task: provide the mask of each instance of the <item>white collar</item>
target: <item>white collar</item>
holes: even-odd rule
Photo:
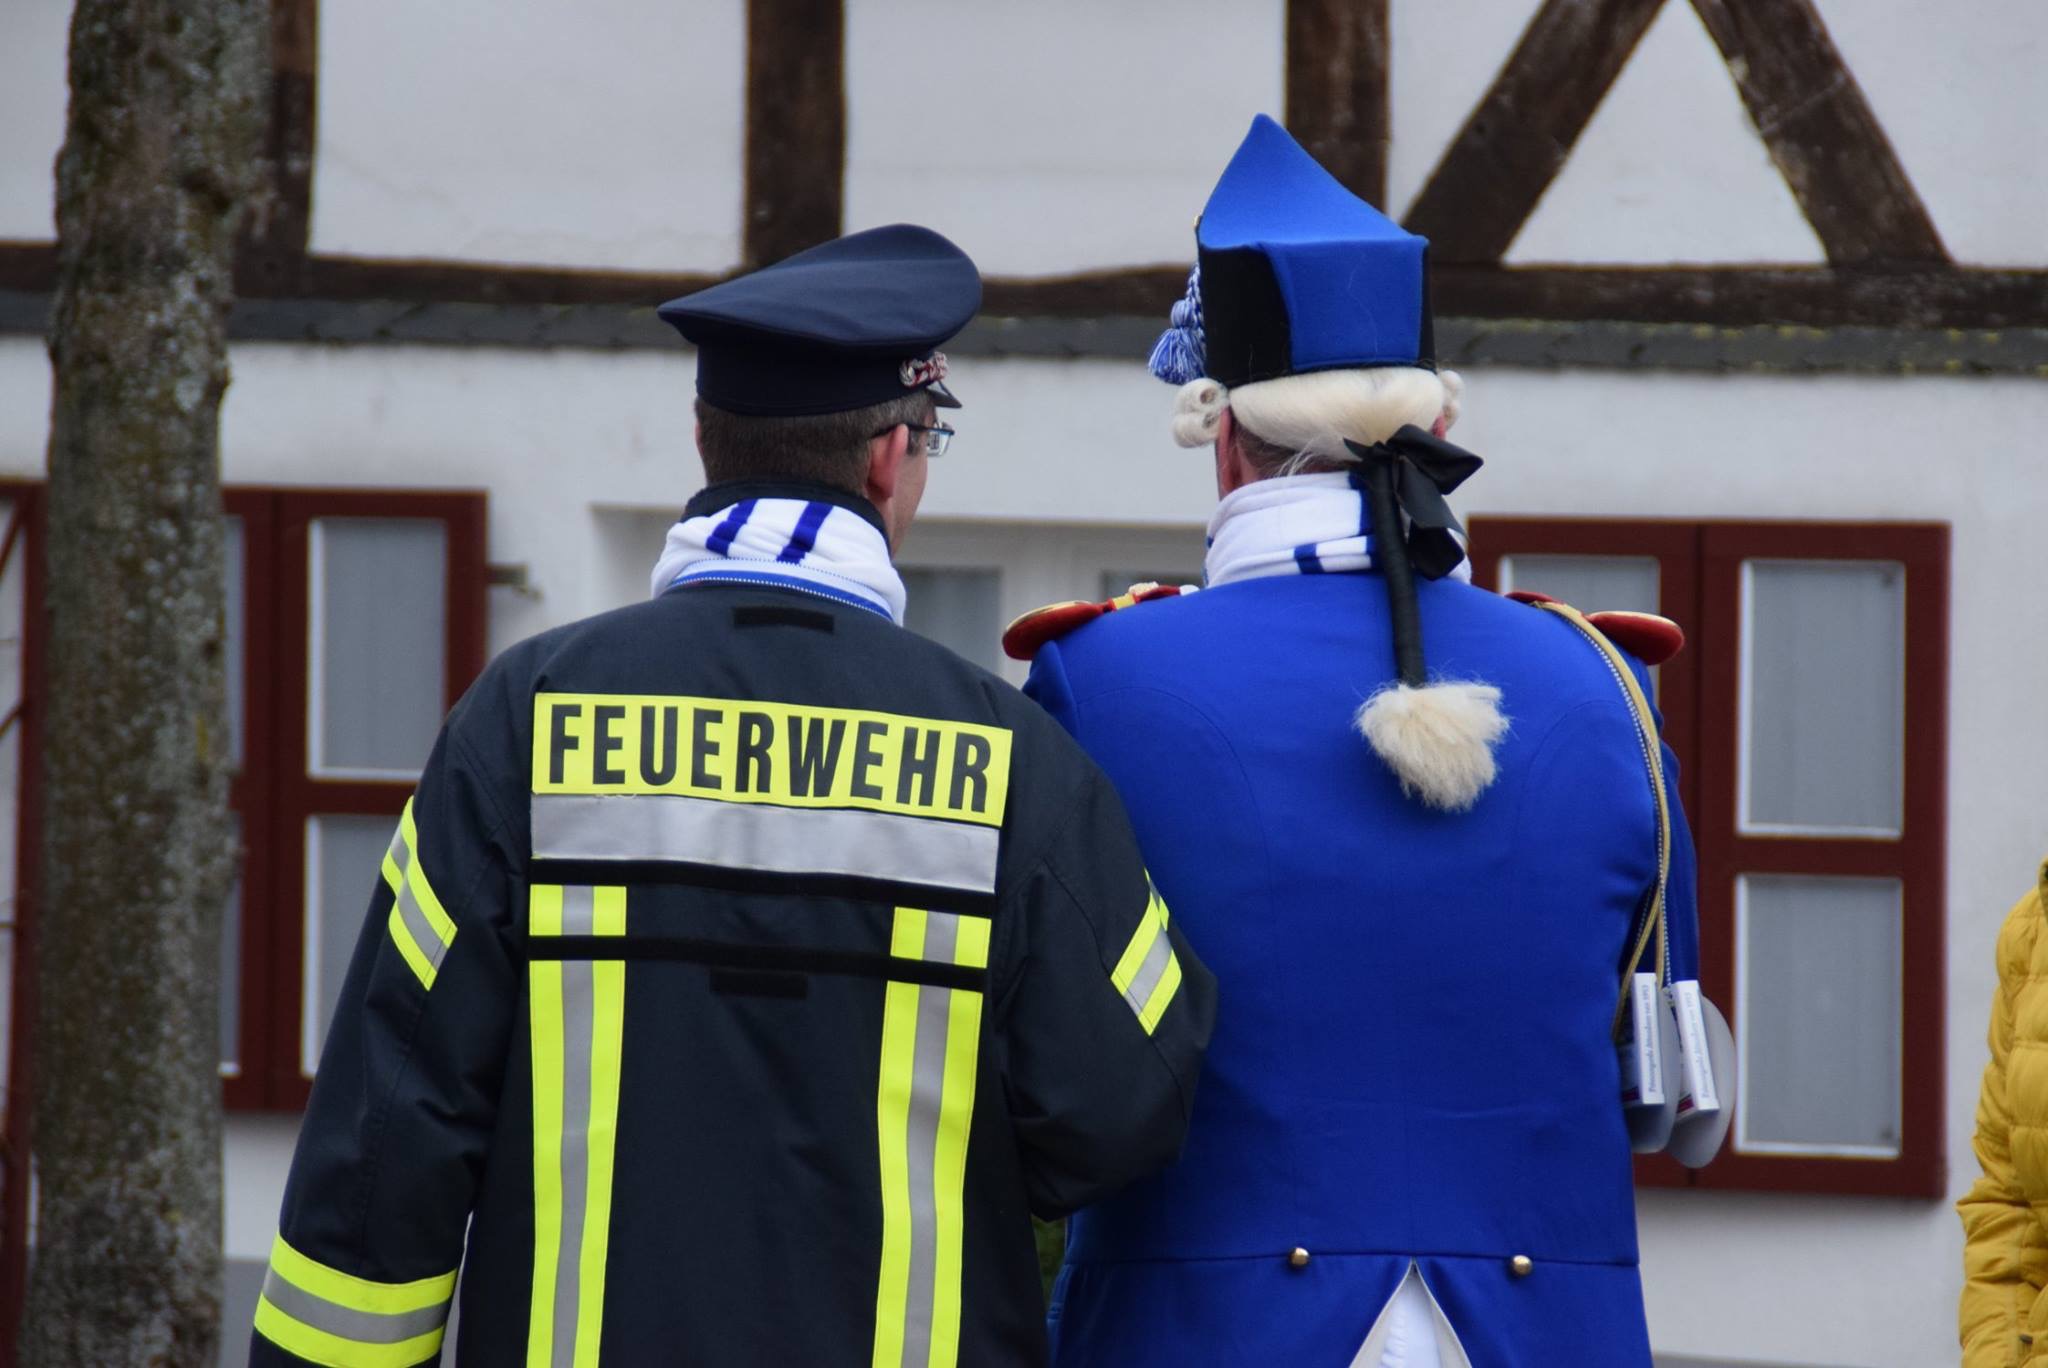
[[[1204,581],[1211,588],[1239,580],[1285,575],[1358,572],[1372,569],[1374,540],[1363,478],[1359,473],[1327,472],[1254,481],[1232,492],[1219,503],[1208,523]],[[1469,560],[1452,570],[1450,578],[1470,580]]]
[[[823,500],[764,496],[742,499],[705,515],[684,518],[671,527],[651,576],[652,595],[658,597],[677,585],[700,582],[762,584],[792,589],[860,607],[903,623],[906,589],[890,559],[888,543],[881,531],[856,512]]]

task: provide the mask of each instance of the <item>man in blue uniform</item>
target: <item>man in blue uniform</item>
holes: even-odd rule
[[[1198,271],[1153,359],[1155,373],[1182,384],[1173,430],[1184,447],[1213,446],[1218,490],[1202,590],[1061,607],[1012,627],[1012,653],[1037,653],[1027,690],[1101,763],[1123,796],[1160,893],[1216,973],[1225,1003],[1181,1162],[1074,1218],[1052,1312],[1056,1364],[1649,1368],[1631,1189],[1631,1139],[1614,1027],[1625,969],[1662,965],[1664,983],[1695,977],[1690,857],[1670,755],[1656,738],[1644,665],[1581,620],[1474,589],[1444,495],[1479,464],[1443,439],[1461,394],[1457,376],[1433,369],[1423,243],[1342,189],[1273,122],[1258,120],[1198,223]],[[1677,647],[1668,622],[1606,620],[1653,661]]]
[[[962,252],[930,230],[900,225],[854,235],[665,306],[661,314],[698,346],[698,443],[710,481],[670,532],[646,603],[566,626],[517,645],[492,664],[449,717],[393,839],[314,1083],[256,1322],[251,1362],[392,1368],[437,1361],[460,1265],[463,1307],[455,1361],[480,1368],[616,1365],[1034,1365],[1046,1355],[1041,1288],[1028,1212],[1056,1217],[1165,1164],[1180,1147],[1214,992],[1148,880],[1117,798],[1100,773],[1046,716],[989,674],[901,628],[905,588],[890,562],[950,431],[942,343],[976,312],[980,278]]]

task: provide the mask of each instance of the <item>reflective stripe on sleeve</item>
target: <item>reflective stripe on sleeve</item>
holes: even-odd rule
[[[527,1361],[529,1368],[595,1368],[601,1339],[623,1032],[624,961],[530,961],[530,1013],[533,1074],[535,1247]],[[626,927],[625,888],[537,885],[531,889],[529,935],[624,936]]]
[[[872,1363],[875,1368],[950,1368],[959,1358],[965,1171],[976,1083],[982,995],[979,991],[892,981],[886,984],[877,1111],[883,1227]],[[891,954],[896,957],[986,967],[989,925],[986,918],[898,907],[892,927]]]
[[[1169,913],[1155,887],[1150,889],[1147,907],[1112,973],[1112,986],[1122,995],[1148,1035],[1153,1033],[1181,983],[1182,971],[1167,932]]]
[[[255,1315],[255,1329],[268,1340],[300,1358],[332,1368],[407,1368],[438,1355],[456,1279],[455,1272],[402,1284],[379,1283],[334,1270],[293,1248],[280,1236],[276,1239]]]
[[[456,928],[429,881],[419,857],[412,799],[408,799],[382,865],[383,879],[395,897],[387,923],[394,945],[425,988],[431,989],[439,966],[456,936]]]

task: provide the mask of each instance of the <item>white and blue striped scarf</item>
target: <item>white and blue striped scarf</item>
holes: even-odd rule
[[[1363,478],[1359,473],[1331,472],[1259,480],[1235,490],[1219,503],[1208,524],[1204,582],[1211,588],[1235,581],[1285,575],[1358,572],[1372,569],[1374,542]],[[1450,571],[1450,578],[1470,581],[1469,559]]]
[[[695,583],[759,584],[797,590],[866,609],[903,623],[906,590],[891,561],[886,537],[858,513],[826,502],[794,498],[762,497],[744,499],[707,515],[682,519],[671,527],[650,579],[655,598],[680,584]]]

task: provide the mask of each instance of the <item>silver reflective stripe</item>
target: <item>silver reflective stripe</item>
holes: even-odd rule
[[[554,1300],[554,1364],[574,1364],[581,1285],[581,1267],[589,1174],[588,1136],[591,1107],[591,1065],[594,1001],[594,966],[589,960],[562,961],[563,1107],[560,1159],[562,1203]],[[562,888],[562,934],[581,937],[595,933],[594,888],[573,885]]]
[[[926,985],[919,987],[912,1087],[906,1131],[910,1227],[909,1260],[902,1361],[906,1368],[924,1368],[930,1357],[938,1237],[936,1207],[936,1152],[953,990]],[[931,962],[952,963],[958,923],[952,915],[927,913],[924,958]]]
[[[395,896],[400,916],[419,949],[436,971],[449,949],[420,906],[413,889],[410,865],[411,852],[405,843],[402,828],[394,834],[388,853],[400,874]]]
[[[315,1329],[355,1342],[382,1344],[397,1343],[441,1329],[446,1320],[450,1304],[446,1301],[407,1312],[387,1314],[366,1312],[339,1305],[287,1282],[273,1266],[267,1271],[261,1295],[289,1316]]]
[[[960,920],[960,914],[931,910],[924,913],[927,928],[922,958],[929,962],[951,964],[955,962]]]
[[[536,795],[531,798],[532,852],[536,859],[618,861],[673,861],[770,872],[856,876],[978,892],[993,892],[1000,834],[996,827],[878,812],[734,803],[672,795]]]
[[[1133,1011],[1143,1018],[1145,1008],[1165,972],[1172,955],[1172,945],[1166,929],[1161,926],[1124,995],[1126,1001]],[[1147,917],[1152,915],[1148,908]]]

